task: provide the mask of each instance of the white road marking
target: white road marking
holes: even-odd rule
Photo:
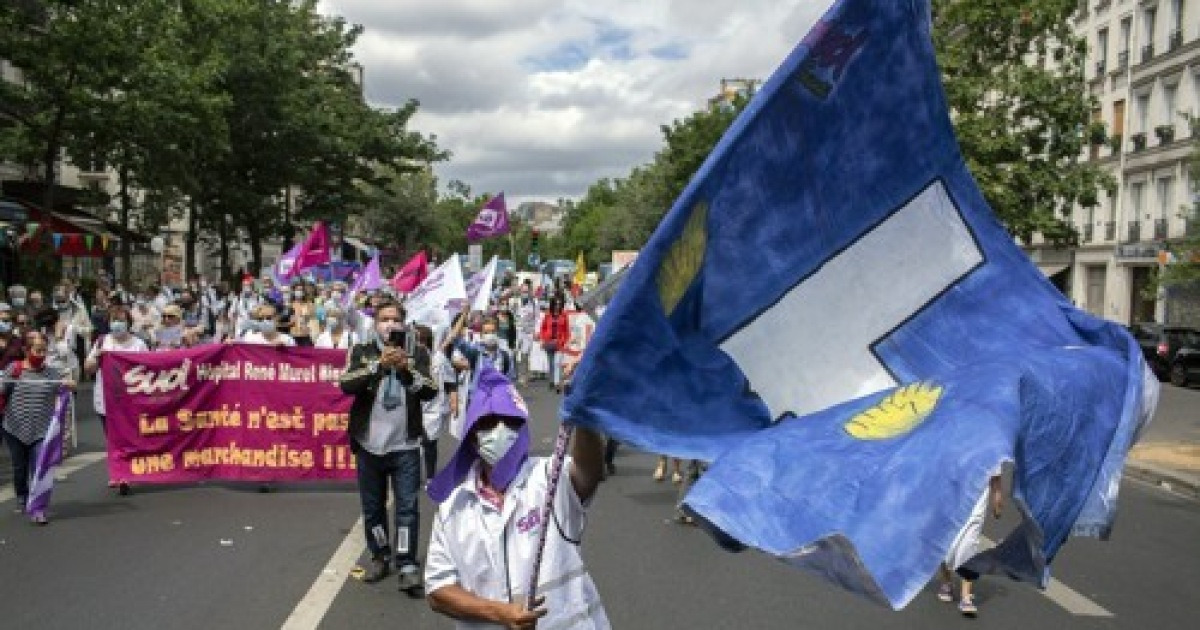
[[[66,477],[80,470],[97,462],[105,460],[107,456],[105,452],[89,452],[77,454],[71,457],[65,462],[59,466],[55,473],[56,481]],[[5,502],[15,498],[14,486],[8,484],[0,489],[0,502]]]
[[[282,630],[314,630],[318,627],[345,583],[352,567],[365,550],[363,517],[360,517],[348,533],[316,579],[304,597],[298,603],[282,626]]]
[[[1047,587],[1042,593],[1046,597],[1072,615],[1098,617],[1114,617],[1113,613],[1102,607],[1058,580],[1052,577]],[[995,543],[988,538],[980,536],[980,546],[985,549],[993,547]]]
[[[873,353],[873,345],[984,261],[982,254],[941,182],[936,182],[845,249],[833,256],[747,325],[726,339],[720,347],[736,361],[775,419],[788,412],[801,416],[898,385]]]

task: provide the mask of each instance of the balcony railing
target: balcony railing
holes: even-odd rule
[[[1141,226],[1139,221],[1130,221],[1127,225],[1127,229],[1126,242],[1137,242],[1141,240]]]
[[[1121,71],[1125,70],[1128,66],[1129,58],[1129,50],[1124,50],[1119,52],[1117,56],[1117,65],[1116,70]]]
[[[1104,239],[1109,242],[1114,241],[1116,236],[1116,221],[1109,221],[1104,224]]]
[[[1159,218],[1154,221],[1154,240],[1163,240],[1167,238],[1168,228],[1168,223],[1166,219]]]
[[[1175,29],[1170,33],[1168,41],[1168,51],[1173,51],[1182,46],[1183,36],[1181,29]]]
[[[1096,77],[1101,79],[1104,75],[1106,70],[1106,64],[1105,60],[1100,60],[1096,62]]]
[[[1088,243],[1093,241],[1093,225],[1089,223],[1083,226],[1082,235],[1082,242]]]
[[[1154,46],[1151,42],[1150,44],[1145,44],[1142,48],[1141,62],[1144,63],[1150,61],[1154,56]]]
[[[1131,137],[1132,149],[1133,152],[1138,152],[1146,149],[1147,139],[1145,132],[1134,133]]]

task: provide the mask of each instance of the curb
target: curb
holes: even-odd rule
[[[1151,463],[1128,461],[1125,468],[1125,475],[1130,477],[1194,499],[1200,500],[1200,475],[1175,470]]]

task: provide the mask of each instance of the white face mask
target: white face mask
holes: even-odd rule
[[[483,461],[492,467],[506,455],[518,438],[518,432],[505,424],[501,423],[490,430],[477,432],[477,451]]]
[[[495,333],[482,333],[480,340],[482,345],[490,352],[495,351],[498,347],[499,342],[498,337]]]

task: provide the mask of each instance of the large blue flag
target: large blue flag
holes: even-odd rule
[[[1124,456],[1156,403],[1157,385],[1147,374],[1138,346],[1122,328],[1076,310],[1031,264],[986,205],[957,148],[932,51],[928,2],[919,0],[844,0],[835,4],[796,48],[730,129],[648,242],[601,321],[575,376],[574,389],[563,404],[562,417],[654,452],[713,461],[685,502],[730,548],[755,547],[898,609],[912,599],[938,567],[994,473],[1006,462],[1014,467],[1013,497],[1024,518],[1020,527],[972,565],[1045,585],[1051,560],[1070,534],[1109,535]]]

